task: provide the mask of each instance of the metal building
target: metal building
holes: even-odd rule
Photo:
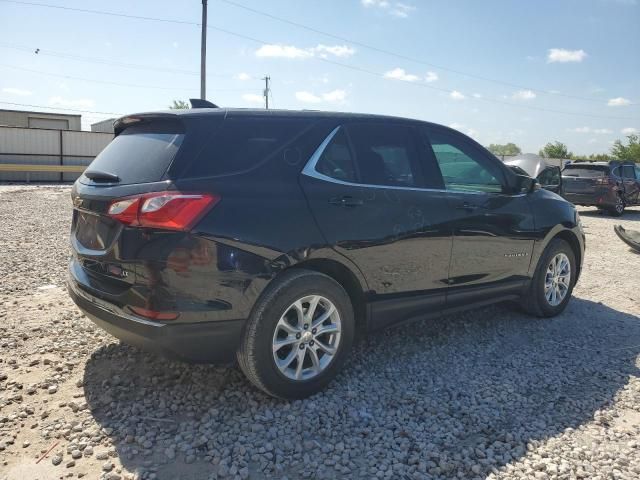
[[[16,110],[10,110],[0,109],[0,126],[5,126],[64,130],[81,130],[81,115],[73,114],[66,114],[43,112],[39,112]]]
[[[91,131],[93,132],[110,133],[114,134],[114,128],[113,124],[116,119],[114,118],[110,118],[105,120],[91,124]]]

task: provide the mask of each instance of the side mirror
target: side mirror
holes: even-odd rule
[[[541,188],[539,183],[537,180],[527,176],[516,175],[516,179],[514,187],[514,194],[527,194],[532,192]]]

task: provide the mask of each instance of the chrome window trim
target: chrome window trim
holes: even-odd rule
[[[333,178],[321,173],[316,170],[316,166],[325,149],[334,137],[343,126],[336,126],[329,134],[318,147],[314,152],[306,164],[301,173],[304,175],[323,181],[346,186],[365,188],[380,188],[396,190],[448,193],[478,195],[499,195],[512,197],[523,196],[527,194],[523,193],[510,195],[505,193],[489,192],[460,191],[456,190],[438,189],[414,187],[408,187],[384,185],[366,184],[345,181]]]

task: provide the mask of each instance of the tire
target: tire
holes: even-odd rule
[[[609,210],[610,215],[615,217],[619,217],[623,215],[624,214],[625,206],[624,200],[623,200],[622,196],[618,195],[616,200],[616,204]]]
[[[339,283],[324,274],[304,269],[293,269],[284,273],[270,284],[254,307],[246,326],[237,356],[239,366],[250,382],[271,396],[286,399],[301,399],[317,393],[326,387],[344,365],[350,351],[354,337],[355,325],[353,309],[349,296]],[[321,315],[327,315],[332,312],[328,318],[312,330],[313,323],[319,321]],[[311,320],[306,316],[314,301],[317,306]],[[319,346],[326,348],[333,347],[333,356]],[[276,352],[276,342],[283,344]],[[332,330],[328,333],[316,333],[324,330]],[[276,365],[276,355],[281,366]]]
[[[577,273],[575,255],[569,244],[565,241],[561,239],[554,239],[548,245],[541,256],[527,292],[522,299],[522,305],[525,311],[530,314],[542,318],[555,316],[561,313],[566,307],[571,297]],[[557,282],[557,284],[567,284],[566,292],[561,299],[558,294],[553,302],[547,296],[545,286],[548,280],[547,275],[551,266],[551,262],[557,258],[566,259],[569,265],[569,276],[568,281],[565,277],[565,282]],[[553,289],[554,284],[552,280],[551,284]],[[562,291],[562,285],[558,286]]]

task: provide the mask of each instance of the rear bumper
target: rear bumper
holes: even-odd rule
[[[609,190],[592,193],[578,193],[564,192],[563,197],[568,201],[576,205],[590,206],[613,207],[616,202],[616,194]]]
[[[199,363],[231,363],[235,361],[235,353],[239,345],[245,321],[245,319],[190,323],[168,323],[151,321],[128,313],[117,306],[99,298],[86,291],[70,269],[68,281],[68,290],[72,299],[88,318],[107,332],[126,343],[170,358]]]

